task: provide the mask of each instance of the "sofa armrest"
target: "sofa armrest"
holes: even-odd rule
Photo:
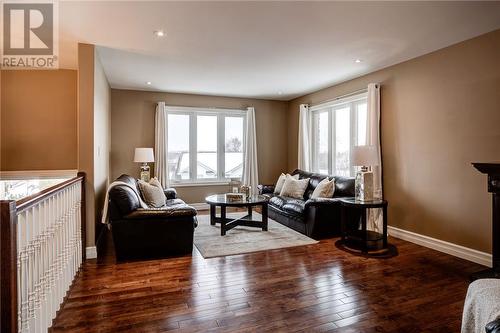
[[[259,194],[270,194],[274,193],[275,185],[259,185],[257,186]]]
[[[339,199],[337,198],[316,198],[314,199],[309,199],[305,202],[305,206],[306,208],[313,207],[324,206],[335,205],[339,205]]]
[[[123,217],[127,220],[148,219],[163,219],[183,217],[193,217],[197,215],[197,211],[191,206],[186,205],[182,207],[169,208],[153,209],[144,209],[140,208]]]
[[[485,328],[486,333],[500,333],[500,317],[487,324]]]
[[[332,198],[320,198],[308,199],[305,204],[307,209],[307,207],[315,206],[316,207],[321,206],[336,205],[340,206],[340,200],[343,199],[352,198],[350,197],[334,197]]]
[[[177,197],[177,193],[175,189],[173,188],[166,188],[165,190],[164,188],[164,193],[167,200],[174,199],[178,198]]]

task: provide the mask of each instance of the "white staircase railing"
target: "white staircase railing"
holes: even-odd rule
[[[84,227],[84,176],[80,173],[78,176],[41,192],[37,195],[16,201],[0,201],[1,209],[1,279],[2,283],[1,296],[1,332],[47,332],[84,259],[83,245],[85,232]]]

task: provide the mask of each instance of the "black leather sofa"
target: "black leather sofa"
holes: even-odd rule
[[[319,239],[339,236],[341,228],[340,221],[340,207],[339,198],[354,197],[355,183],[354,178],[350,177],[331,176],[303,171],[296,168],[290,175],[299,174],[299,179],[310,178],[309,183],[302,199],[283,197],[274,193],[274,185],[259,185],[259,193],[269,197],[268,214],[270,218],[282,224],[308,236],[315,239]],[[310,199],[311,195],[318,184],[322,180],[327,177],[330,179],[335,178],[335,190],[332,198]],[[357,218],[353,216],[353,222]]]
[[[485,328],[486,333],[500,333],[500,318],[497,319],[487,324]]]
[[[145,258],[165,257],[178,255],[191,254],[193,246],[193,236],[196,223],[196,210],[177,197],[175,189],[164,189],[167,200],[166,205],[160,208],[148,209],[141,208],[137,195],[127,186],[118,185],[112,188],[109,193],[109,201],[108,214],[112,233],[116,256],[118,260]],[[122,175],[117,180],[128,183],[138,191],[136,179],[127,175]]]

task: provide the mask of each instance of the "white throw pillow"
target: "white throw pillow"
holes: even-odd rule
[[[148,183],[142,180],[138,180],[138,187],[142,197],[144,201],[150,207],[158,208],[164,206],[166,203],[166,198],[163,190],[160,183],[157,179],[154,178]]]
[[[292,198],[303,199],[303,197],[305,190],[306,190],[309,183],[309,178],[303,179],[298,180],[293,177],[289,175],[287,175],[282,189],[280,193],[280,196],[292,197]]]
[[[286,176],[290,176],[297,180],[299,179],[299,175],[297,174],[292,176],[288,174],[281,173],[281,174],[276,183],[274,191],[274,194],[280,194],[286,179]]]
[[[333,197],[335,186],[335,181],[334,179],[330,180],[327,178],[325,178],[317,185],[313,192],[311,196],[311,199],[320,198],[329,198]]]

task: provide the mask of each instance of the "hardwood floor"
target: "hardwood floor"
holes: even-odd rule
[[[93,260],[86,262],[69,295],[67,302],[54,321],[52,332],[318,332],[459,332],[462,309],[468,282],[468,275],[484,267],[435,251],[390,237],[390,243],[398,247],[399,255],[389,259],[375,259],[356,256],[337,249],[333,240],[325,240],[313,245],[219,258],[203,259],[195,248],[192,256],[160,260],[123,263],[116,264],[110,255],[99,261]]]

